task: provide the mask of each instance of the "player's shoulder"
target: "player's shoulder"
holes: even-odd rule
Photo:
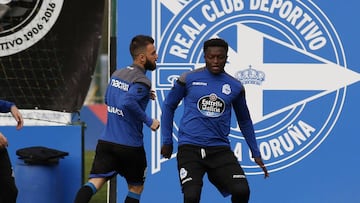
[[[224,81],[232,87],[230,88],[239,92],[243,92],[244,91],[244,87],[242,83],[237,79],[228,73],[226,72],[225,72],[222,74],[224,78],[223,77],[223,81]]]
[[[187,78],[191,77],[195,77],[199,74],[200,74],[204,73],[205,69],[205,67],[200,67],[202,68],[198,68],[188,71],[185,72],[180,75],[179,80],[180,81],[184,83],[186,83],[187,79]]]
[[[134,66],[136,67],[131,67],[129,68],[132,73],[132,78],[131,82],[134,83],[140,83],[147,86],[147,87],[151,88],[151,82],[149,78],[145,75],[145,71],[139,67]]]
[[[234,84],[242,86],[241,82],[233,76],[226,72],[224,72],[223,75],[228,81],[234,83]]]
[[[112,76],[115,77],[116,77],[128,82],[129,83],[140,83],[145,85],[149,87],[151,87],[151,83],[150,79],[146,76],[144,70],[140,69],[142,68],[132,66],[128,66],[123,68],[122,68],[115,71]]]

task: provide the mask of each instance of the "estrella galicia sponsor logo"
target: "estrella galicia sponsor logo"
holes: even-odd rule
[[[197,104],[198,108],[199,111],[204,115],[210,117],[218,117],[222,115],[225,109],[225,102],[214,93],[205,96],[200,98]]]
[[[159,58],[158,67],[172,67],[180,75],[181,71],[175,67],[190,67],[194,69],[205,65],[202,46],[205,40],[217,37],[223,38],[229,43],[228,62],[225,68],[227,72],[242,82],[246,90],[247,103],[253,121],[259,147],[267,168],[272,172],[285,169],[301,161],[312,153],[319,147],[331,132],[341,113],[346,96],[346,86],[360,81],[360,74],[347,68],[344,50],[341,41],[334,27],[329,19],[321,9],[311,1],[271,0],[210,0],[166,1],[154,0],[157,8],[162,8],[153,11],[154,25]],[[254,163],[244,138],[235,119],[232,118],[230,139],[235,154],[247,174],[252,175],[263,174],[262,170]],[[159,103],[158,112],[169,88],[162,86],[156,86]],[[176,135],[181,114],[176,114],[174,121],[174,138],[177,139]],[[156,71],[153,79],[162,78],[161,72]],[[162,159],[156,154],[160,150],[153,149],[153,158]],[[152,171],[160,171],[160,165],[155,164]],[[210,97],[206,97],[204,101],[210,101]]]
[[[10,1],[6,4],[6,8],[0,17],[0,57],[14,54],[22,51],[32,46],[45,36],[51,29],[55,23],[60,13],[63,4],[63,0],[33,0],[31,1]]]

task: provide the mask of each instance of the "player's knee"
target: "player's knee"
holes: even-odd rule
[[[128,185],[128,187],[129,191],[137,194],[141,194],[144,188],[144,185]]]
[[[232,202],[236,202],[247,203],[249,199],[250,193],[250,189],[248,184],[246,183],[242,184],[235,184],[232,188],[231,186],[230,192],[232,196]]]
[[[200,202],[201,190],[201,186],[197,186],[193,185],[195,186],[189,186],[185,187],[181,190],[183,190],[184,199],[184,203],[196,203]]]

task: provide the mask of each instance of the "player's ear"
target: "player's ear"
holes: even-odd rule
[[[140,63],[145,63],[146,61],[146,54],[145,53],[140,53],[138,56],[140,61],[142,62]]]

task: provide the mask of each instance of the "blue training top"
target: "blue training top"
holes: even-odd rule
[[[10,112],[11,108],[11,106],[16,105],[13,103],[8,101],[2,100],[0,100],[0,112],[2,113],[6,113]]]
[[[180,101],[184,98],[184,111],[180,122],[178,134],[178,145],[189,144],[206,147],[207,146],[231,146],[228,137],[230,132],[231,118],[231,109],[233,108],[241,131],[252,153],[252,157],[260,157],[260,153],[256,141],[253,125],[245,99],[245,91],[240,81],[237,80],[225,72],[218,74],[213,74],[204,67],[187,72],[182,74],[173,87],[167,96],[162,107],[161,126],[161,133],[163,137],[163,144],[173,144],[172,136],[174,113]]]
[[[134,65],[131,66],[117,70],[111,76],[105,95],[105,102],[107,105],[107,123],[104,130],[99,139],[102,140],[128,146],[137,147],[143,146],[143,123],[150,127],[152,123],[152,118],[148,116],[145,111],[150,98],[151,81],[145,75],[146,71]]]

